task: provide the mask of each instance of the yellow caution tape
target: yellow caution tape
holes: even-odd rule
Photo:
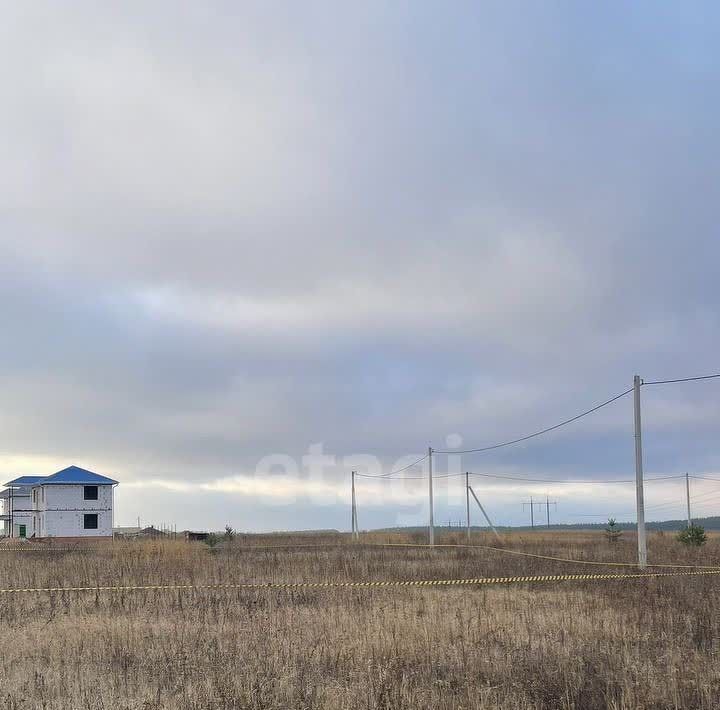
[[[29,593],[96,592],[117,592],[151,590],[173,591],[177,590],[284,590],[352,588],[428,587],[435,586],[478,586],[570,581],[627,580],[633,579],[716,575],[720,574],[720,569],[710,570],[671,572],[656,572],[624,574],[575,574],[477,578],[442,580],[361,581],[355,582],[237,583],[200,584],[136,585],[95,586],[75,587],[7,588],[0,589],[0,594]]]
[[[587,565],[638,568],[637,563],[626,562],[596,561],[551,556],[498,547],[474,544],[436,544],[432,545],[425,543],[381,543],[360,542],[356,543],[327,543],[295,544],[236,546],[232,549],[239,551],[268,550],[289,550],[315,548],[346,548],[351,549],[359,547],[398,548],[455,549],[466,549],[485,550],[513,555],[567,563]],[[646,567],[657,568],[711,570],[720,570],[720,565],[650,564]]]
[[[43,553],[47,554],[64,553],[85,553],[102,551],[103,548],[98,547],[92,548],[85,548],[80,547],[76,548],[27,548],[4,548],[0,549],[0,553]],[[107,549],[112,549],[108,547]]]
[[[368,546],[397,547],[446,548],[475,549],[485,550],[538,559],[568,563],[601,566],[630,567],[638,567],[637,563],[604,561],[594,561],[545,555],[504,548],[482,545],[460,544],[439,544],[433,545],[417,543],[367,543]],[[709,565],[705,566],[697,565],[669,564],[647,564],[646,567],[663,568],[720,570],[720,565]]]
[[[348,543],[339,542],[337,543],[313,543],[234,546],[235,551],[243,552],[273,550],[333,549],[340,548],[352,549],[359,547],[400,548],[453,549],[465,549],[484,550],[525,557],[573,564],[608,567],[623,567],[637,568],[637,563],[628,562],[596,561],[552,556],[492,546],[473,544],[438,544],[432,545],[425,543],[372,543],[368,542]],[[0,547],[0,551],[27,552],[80,552],[104,550],[111,549],[106,547],[37,547],[33,546],[23,547]],[[716,565],[654,564],[645,565],[651,568],[704,570],[720,570],[720,566]]]

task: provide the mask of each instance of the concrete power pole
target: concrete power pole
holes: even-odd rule
[[[428,458],[429,462],[428,471],[428,483],[429,505],[429,545],[435,545],[434,536],[434,515],[433,492],[433,481],[432,458],[433,451],[432,447],[428,447]]]
[[[535,530],[534,529],[534,506],[533,499],[531,496],[530,501],[531,522],[531,529]]]
[[[535,530],[534,529],[534,503],[533,498],[531,495],[529,504],[524,502],[523,503],[523,507],[524,509],[525,505],[529,505],[530,510],[531,522],[531,529]]]
[[[688,528],[692,526],[691,510],[690,505],[690,498],[689,477],[689,473],[686,472],[685,479],[686,477],[686,490],[687,512],[687,524]]]
[[[525,506],[529,506],[530,510],[531,524],[531,529],[535,530],[534,529],[534,508],[537,504],[540,508],[545,507],[547,508],[548,520],[548,526],[549,524],[549,508],[551,504],[557,506],[557,503],[553,501],[549,501],[549,496],[545,502],[539,501],[534,501],[534,499],[531,495],[529,502],[522,502],[523,511],[525,508]]]
[[[494,535],[499,539],[501,539],[499,534],[479,500],[473,489],[468,484],[468,490],[472,495],[480,509]],[[469,510],[468,515],[469,517]]]
[[[643,570],[647,565],[647,550],[644,509],[644,492],[643,469],[642,439],[641,404],[640,390],[642,382],[639,375],[634,375],[634,412],[635,446],[636,488],[637,526],[638,556],[638,566]]]
[[[471,536],[470,513],[470,495],[469,476],[469,472],[466,472],[465,476],[466,480],[466,510],[467,532],[467,539],[470,543]]]
[[[557,511],[557,502],[553,502],[549,501],[549,496],[546,496],[546,507],[547,523],[547,527],[550,528],[550,505],[554,505]]]
[[[353,540],[356,539],[356,503],[355,480],[355,471],[351,471],[351,528],[352,534],[351,536]]]

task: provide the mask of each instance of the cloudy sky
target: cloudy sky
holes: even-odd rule
[[[648,380],[720,372],[718,194],[720,180],[718,11],[713,3],[323,3],[37,3],[0,5],[0,375],[1,473],[49,473],[72,463],[118,478],[117,522],[177,523],[179,528],[233,526],[243,530],[348,527],[349,468],[387,471],[434,448],[474,448],[528,433],[571,416],[628,388],[636,372]],[[452,460],[437,456],[436,471],[469,470],[538,478],[618,479],[633,477],[632,401],[627,397],[588,418],[523,446]],[[711,382],[643,389],[647,475],[720,472],[720,384]],[[499,522],[523,522],[522,500],[549,493],[558,503],[557,519],[580,520],[579,514],[633,514],[632,486],[620,484],[511,484],[486,479],[475,486]],[[363,527],[424,521],[424,483],[413,479],[402,484],[363,480],[358,492]],[[438,481],[438,520],[460,519],[463,504],[460,478]],[[720,484],[696,483],[704,513],[720,512]],[[679,501],[681,486],[648,484],[649,504]],[[659,511],[679,517],[680,504]]]

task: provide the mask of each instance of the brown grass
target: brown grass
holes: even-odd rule
[[[720,691],[718,592],[720,581],[716,576],[620,582],[574,582],[496,587],[297,590],[155,591],[0,595],[3,651],[0,662],[0,708],[114,709],[311,708],[359,710],[402,708],[511,708],[519,710],[568,708],[717,708]],[[428,579],[586,571],[578,565],[512,556],[486,550],[352,547],[346,537],[326,540],[270,537],[244,540],[213,552],[201,544],[151,542],[119,544],[84,552],[50,553],[0,552],[0,585],[18,587],[196,582]],[[540,554],[608,561],[633,561],[634,542],[630,536],[612,547],[597,532],[509,535],[503,545]],[[684,549],[669,535],[653,535],[650,540],[651,561],[688,564],[720,564],[720,539],[714,537],[701,551]],[[281,547],[327,541],[333,547]],[[272,549],[248,550],[249,544],[282,545]],[[371,542],[397,540],[399,536],[375,535]],[[494,545],[493,539],[477,535],[474,541]]]

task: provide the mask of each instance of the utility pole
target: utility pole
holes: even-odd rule
[[[429,463],[428,470],[428,483],[429,505],[429,544],[434,546],[435,543],[434,538],[434,515],[433,492],[433,481],[432,458],[433,451],[432,447],[428,447],[428,454]]]
[[[355,539],[357,541],[359,541],[359,528],[357,510],[357,496],[355,486],[355,481],[353,480],[354,504],[354,509],[353,516]],[[357,472],[354,472],[353,479],[355,479],[357,475]]]
[[[467,533],[467,539],[469,543],[471,538],[470,513],[470,495],[469,476],[469,472],[466,472],[465,476],[466,480],[466,511]]]
[[[534,529],[534,509],[533,500],[531,496],[530,500],[530,504],[531,522],[531,529],[535,530]]]
[[[531,523],[531,529],[535,530],[534,529],[534,502],[532,497],[531,495],[529,504],[525,502],[522,503],[524,509],[526,505],[529,505],[530,509]]]
[[[687,511],[687,524],[688,528],[692,526],[691,510],[690,505],[690,498],[689,477],[689,473],[686,472],[685,479],[686,477],[686,489]]]
[[[635,375],[633,387],[634,391],[634,412],[635,446],[636,488],[637,526],[638,556],[638,567],[643,570],[647,565],[647,549],[644,510],[644,492],[643,469],[642,440],[641,405],[640,389],[642,382],[639,375]]]
[[[531,520],[531,527],[534,531],[534,506],[547,507],[548,511],[548,522],[549,520],[549,505],[557,505],[556,502],[552,502],[548,500],[545,502],[539,501],[535,501],[531,495],[529,503],[524,501],[522,504],[524,511],[525,506],[529,506],[530,510]]]
[[[546,496],[546,501],[547,521],[547,526],[549,529],[550,525],[550,506],[549,497]]]
[[[356,537],[356,504],[355,481],[355,471],[351,471],[351,538],[354,540]]]
[[[549,500],[549,496],[546,496],[546,503],[547,523],[547,527],[550,528],[550,505],[555,505],[556,510],[557,508],[557,502],[550,502]]]
[[[469,491],[472,495],[484,516],[488,524],[492,531],[498,539],[501,539],[499,534],[493,524],[481,503],[480,502],[472,487],[468,486]],[[468,515],[469,517],[469,510]]]

